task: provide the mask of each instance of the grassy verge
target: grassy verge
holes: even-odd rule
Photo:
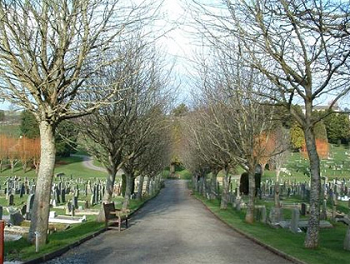
[[[234,228],[256,239],[264,244],[268,245],[304,262],[309,263],[321,264],[336,263],[349,263],[350,252],[343,250],[343,240],[344,240],[347,227],[343,224],[333,222],[334,228],[330,229],[321,229],[320,234],[320,247],[314,250],[305,249],[303,245],[305,233],[294,234],[288,230],[282,229],[275,229],[261,223],[249,224],[245,223],[244,219],[245,215],[245,211],[237,211],[232,209],[224,210],[220,210],[219,201],[216,200],[210,201],[200,196],[196,195],[196,197],[200,200],[218,217],[223,221]]]

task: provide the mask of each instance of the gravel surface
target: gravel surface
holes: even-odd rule
[[[48,262],[52,264],[87,263],[121,263],[125,264],[150,263],[154,264],[167,263],[181,264],[190,263],[211,263],[215,264],[238,263],[290,263],[289,261],[269,251],[237,233],[219,220],[198,201],[191,196],[186,186],[186,182],[181,180],[166,181],[166,186],[156,198],[150,201],[132,217],[129,228],[120,233],[115,230],[109,230],[71,250],[60,257]]]

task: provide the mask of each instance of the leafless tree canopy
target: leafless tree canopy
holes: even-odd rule
[[[116,63],[119,58],[115,57],[110,51],[113,47],[119,45],[120,40],[128,37],[127,33],[136,28],[140,27],[140,22],[146,23],[149,18],[147,12],[152,10],[150,6],[137,6],[127,1],[78,1],[62,0],[54,1],[47,0],[43,1],[1,1],[0,6],[0,39],[1,96],[10,102],[30,110],[36,115],[44,115],[42,108],[48,109],[46,113],[50,119],[57,120],[74,117],[90,112],[97,107],[100,102],[93,101],[76,103],[78,93],[90,92],[86,80],[103,67]],[[103,91],[107,91],[111,87],[105,86]],[[116,92],[110,89],[109,94]]]
[[[303,129],[311,168],[311,192],[310,207],[311,215],[305,243],[306,248],[317,248],[319,240],[318,233],[320,209],[319,207],[320,179],[319,158],[316,151],[316,147],[314,130],[315,124],[331,112],[329,111],[322,115],[312,115],[313,107],[330,99],[329,110],[345,96],[349,94],[349,69],[350,45],[349,23],[350,13],[348,1],[326,1],[304,0],[290,1],[284,0],[262,1],[248,1],[242,0],[232,1],[227,0],[211,4],[206,1],[193,1],[193,11],[202,13],[197,21],[200,26],[200,35],[206,39],[209,44],[229,56],[232,45],[236,46],[245,66],[257,70],[265,80],[267,88],[256,93],[275,105],[281,105],[287,108]],[[305,112],[297,111],[297,104],[303,105]]]

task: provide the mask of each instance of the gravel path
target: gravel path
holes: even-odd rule
[[[153,264],[168,263],[174,264],[211,263],[215,264],[238,263],[291,263],[237,233],[220,221],[199,202],[190,195],[185,181],[166,181],[166,186],[156,198],[150,201],[132,217],[130,227],[120,233],[115,230],[109,230],[75,248],[58,258],[47,262],[52,264],[67,263],[119,263],[128,264],[149,263]]]
[[[101,167],[96,166],[93,164],[93,160],[90,156],[84,155],[73,154],[70,156],[73,156],[83,158],[83,166],[84,166],[92,170],[100,171],[105,172],[106,172],[106,169]]]

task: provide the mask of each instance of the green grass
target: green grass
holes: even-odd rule
[[[83,158],[74,156],[70,157],[56,158],[56,163],[54,173],[65,173],[66,177],[83,178],[87,179],[88,178],[104,178],[108,175],[104,172],[92,170],[86,167],[82,163]],[[10,169],[3,170],[0,174],[0,183],[7,177],[15,175],[21,177],[36,178],[36,174],[34,169],[31,170],[24,173],[22,169],[21,164],[18,164],[15,168],[13,174]]]
[[[345,152],[350,153],[349,147],[342,146],[330,145],[330,159],[321,160],[321,176],[328,176],[329,180],[337,178],[339,179],[344,178],[350,178],[350,155],[346,155]],[[291,172],[291,176],[281,172],[281,181],[288,180],[301,182],[302,181],[308,181],[311,179],[303,172],[307,172],[309,167],[309,160],[305,159],[299,152],[292,152],[289,157],[286,163],[285,167]],[[267,179],[275,179],[275,172],[273,171],[265,170],[262,180]],[[334,167],[340,167],[342,165],[342,170],[335,170]]]
[[[305,233],[300,233],[296,234],[284,229],[275,229],[261,223],[248,224],[244,222],[245,215],[245,211],[236,211],[232,209],[224,210],[220,210],[219,203],[217,200],[209,201],[202,197],[197,196],[212,212],[229,225],[239,230],[244,233],[257,239],[263,243],[271,246],[290,255],[307,263],[315,264],[342,263],[349,263],[350,252],[343,250],[343,242],[347,228],[344,224],[334,223],[334,228],[330,229],[321,229],[320,234],[320,245],[318,249],[312,250],[303,248],[303,245],[305,237]]]
[[[18,241],[5,243],[5,257],[7,261],[14,260],[29,260],[34,259],[38,257],[63,248],[68,245],[80,240],[101,229],[104,228],[104,223],[99,223],[95,221],[91,221],[81,224],[71,225],[72,227],[66,230],[57,232],[52,234],[48,236],[48,243],[40,248],[39,253],[35,252],[35,246],[27,242],[26,238],[22,238]]]

